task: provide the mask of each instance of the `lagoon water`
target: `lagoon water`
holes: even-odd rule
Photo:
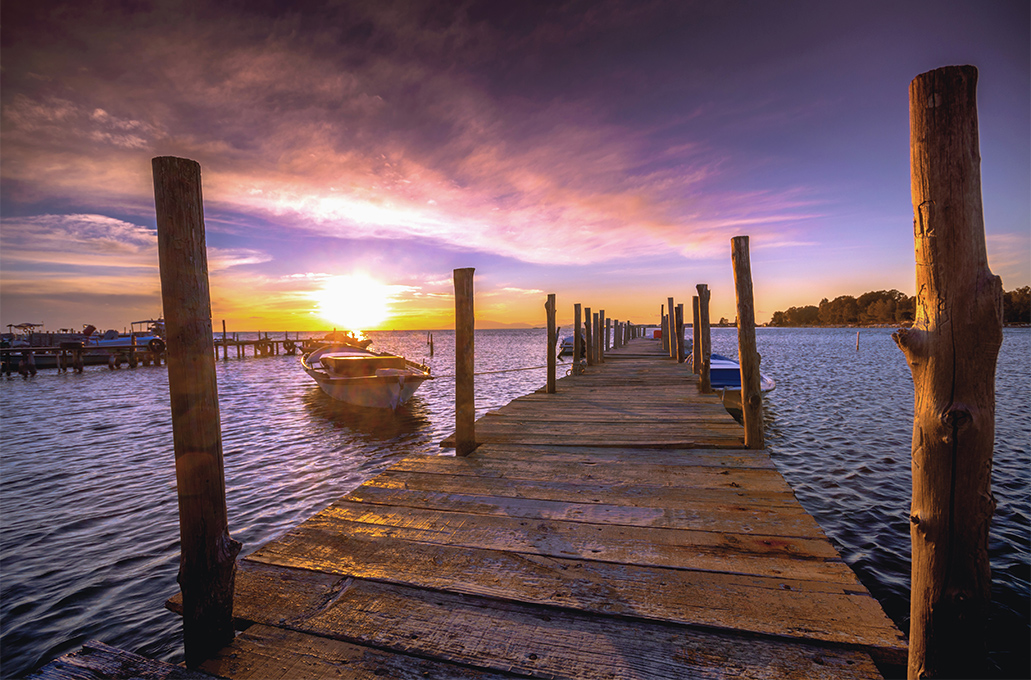
[[[132,369],[89,368],[82,374],[42,371],[32,379],[0,378],[0,627],[0,676],[17,677],[91,639],[174,662],[182,660],[180,620],[162,605],[177,589],[178,529],[167,374],[163,366]],[[857,352],[854,329],[762,329],[756,334],[764,371],[779,382],[766,407],[767,443],[779,469],[861,579],[903,631],[908,628],[910,449],[913,395],[909,372],[887,329],[862,329]],[[299,368],[297,356],[217,361],[230,531],[247,553],[292,527],[406,455],[440,453],[438,444],[453,428],[454,381],[445,376],[422,385],[410,405],[397,414],[364,414],[331,401]],[[997,372],[997,423],[993,488],[998,504],[990,539],[994,587],[989,637],[996,678],[1029,676],[1031,535],[1031,328],[1007,329]],[[476,332],[476,372],[544,366],[544,330]],[[434,332],[436,357],[429,357],[425,332],[373,332],[374,346],[429,364],[438,377],[453,374],[453,333]],[[544,385],[544,368],[477,376],[477,416]],[[736,329],[713,329],[713,351],[736,354]]]

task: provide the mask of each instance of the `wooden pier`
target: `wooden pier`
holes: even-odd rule
[[[906,663],[906,641],[802,507],[764,450],[743,449],[741,426],[728,415],[715,395],[700,394],[689,368],[664,355],[661,343],[635,339],[580,376],[558,379],[555,394],[529,394],[478,420],[475,430],[479,447],[469,457],[409,456],[282,537],[238,562],[233,615],[244,632],[200,669],[228,678],[411,677],[685,678],[692,677],[880,678],[880,668]]]

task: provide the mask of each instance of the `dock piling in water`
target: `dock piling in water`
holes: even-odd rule
[[[456,391],[456,455],[462,457],[467,456],[476,448],[475,435],[474,355],[474,301],[473,282],[474,268],[454,269],[456,339],[455,343]]]
[[[200,165],[193,160],[171,157],[157,157],[152,160],[163,307],[166,328],[168,381],[170,392],[180,525],[181,557],[178,579],[183,597],[184,648],[188,667],[196,667],[233,639],[233,597],[237,554],[242,546],[229,535],[225,493],[224,467],[214,359],[202,199]]]
[[[912,451],[912,501],[910,520],[912,548],[909,677],[983,677],[987,668],[987,618],[991,592],[988,534],[995,505],[991,485],[995,424],[995,368],[1002,341],[1002,282],[988,267],[983,216],[976,97],[977,71],[973,66],[949,66],[918,75],[909,86],[911,182],[916,260],[916,318],[911,329],[899,329],[893,336],[910,366],[915,393]]]
[[[732,237],[732,259],[736,293],[739,359],[741,376],[741,393],[742,415],[745,432],[745,445],[749,448],[764,448],[760,367],[759,355],[756,348],[753,291],[750,268],[749,243],[749,236]]]
[[[709,309],[710,293],[707,284],[697,284],[696,289],[698,293],[699,307],[699,313],[698,317],[700,354],[696,355],[698,359],[698,372],[700,379],[700,391],[704,393],[712,392],[710,375],[711,357],[711,336],[709,316]]]
[[[556,294],[548,294],[547,301],[545,305],[547,317],[547,378],[546,393],[554,393],[556,388],[556,346],[557,342],[556,333]]]

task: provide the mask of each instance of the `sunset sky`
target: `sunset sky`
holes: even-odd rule
[[[354,2],[78,0],[66,3],[43,0],[3,4],[0,164],[0,325],[43,321],[48,329],[116,326],[162,314],[150,158],[168,154],[194,159],[202,165],[213,318],[236,330],[314,330],[335,325],[321,315],[333,296],[383,300],[383,328],[442,328],[453,324],[451,271],[475,266],[479,325],[543,323],[545,294],[558,293],[560,323],[571,319],[573,302],[606,309],[609,318],[653,322],[668,295],[689,303],[696,282],[711,286],[713,319],[734,318],[730,238],[749,234],[758,322],[789,306],[819,303],[820,298],[892,288],[915,293],[909,171],[908,84],[918,74],[941,66],[972,63],[977,69],[984,208],[990,265],[1008,290],[1031,283],[1031,19],[1028,0],[952,2],[717,2],[624,0],[580,2]]]

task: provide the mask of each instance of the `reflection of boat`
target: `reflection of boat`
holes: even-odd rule
[[[302,356],[301,361],[302,367],[319,385],[326,394],[335,399],[363,407],[396,409],[410,399],[421,383],[430,378],[429,368],[395,355],[373,352],[369,350],[344,344],[330,344]]]
[[[713,352],[710,356],[710,384],[713,389],[719,392],[725,408],[731,411],[741,411],[741,384],[740,365],[737,361]],[[760,392],[764,395],[773,390],[776,385],[774,380],[760,373]],[[689,364],[693,363],[693,357],[689,355],[687,360]]]

